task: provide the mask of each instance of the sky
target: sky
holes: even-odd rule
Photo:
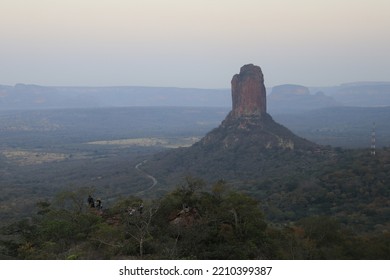
[[[0,85],[11,85],[19,83],[53,86],[151,86],[205,88],[229,88],[232,76],[237,73],[242,65],[252,63],[262,68],[266,87],[290,83],[311,86],[329,86],[358,81],[390,81],[390,1],[386,0],[194,0],[0,0]]]

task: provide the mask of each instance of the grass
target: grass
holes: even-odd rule
[[[182,138],[134,138],[114,140],[109,140],[89,142],[86,144],[95,145],[108,145],[129,146],[155,147],[173,148],[184,147],[188,147],[201,139],[198,137],[184,137]]]
[[[22,166],[29,165],[33,165],[52,162],[57,161],[62,161],[68,158],[69,158],[69,156],[65,154],[61,153],[54,153],[46,152],[32,151],[20,150],[16,149],[18,150],[6,150],[1,153],[7,158],[7,159],[12,161],[17,164]]]

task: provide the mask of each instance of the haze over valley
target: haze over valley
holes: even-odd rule
[[[198,119],[199,115],[194,114],[193,120],[190,113],[186,118],[171,116],[170,122],[164,121],[167,126],[172,121],[180,123],[187,133],[199,137],[219,123],[229,111],[231,94],[229,89],[208,89],[130,86],[126,87],[51,87],[18,84],[14,86],[0,86],[0,114],[5,118],[2,123],[3,129],[16,131],[25,129],[49,132],[53,130],[74,129],[82,138],[82,133],[88,131],[97,135],[109,127],[111,130],[109,138],[121,137],[121,133],[126,135],[128,129],[126,125],[128,119],[132,120],[129,125],[133,128],[134,123],[138,123],[138,114],[132,114],[130,108],[134,108],[134,112],[141,112],[143,108],[151,114],[150,121],[156,125],[166,118],[157,115],[167,113],[172,107],[181,108],[184,113],[192,110],[184,107],[197,107],[193,110],[205,110],[205,115]],[[307,87],[299,85],[286,84],[267,89],[268,109],[275,118],[298,134],[321,144],[349,148],[366,148],[370,146],[370,135],[374,122],[378,134],[377,143],[378,147],[384,147],[390,144],[389,126],[390,82],[361,82],[343,84],[339,86],[325,87]],[[198,133],[196,128],[184,123],[189,119],[193,122],[203,123],[205,129]],[[150,131],[150,127],[142,127],[143,123],[136,130]],[[41,127],[43,118],[47,119],[46,127]],[[119,112],[109,116],[109,112],[114,112],[117,107]],[[160,107],[154,111],[146,107]],[[89,109],[82,112],[82,108]],[[129,107],[128,111],[122,108]],[[40,119],[39,115],[45,116]],[[77,124],[83,128],[78,128]]]
[[[23,260],[35,259],[80,260],[196,260],[390,259],[390,36],[389,1],[379,0],[308,1],[206,0],[189,1],[169,0],[124,1],[120,0],[2,0],[0,15],[0,259]]]
[[[146,87],[52,87],[21,85],[0,87],[0,139],[0,168],[2,192],[0,218],[6,224],[11,224],[35,211],[37,204],[58,199],[61,195],[79,193],[82,205],[85,198],[81,194],[92,193],[102,199],[106,210],[115,207],[122,198],[131,196],[147,199],[162,199],[179,184],[193,184],[191,175],[206,182],[203,190],[209,190],[214,181],[226,180],[227,187],[247,193],[261,201],[268,200],[260,207],[270,221],[283,224],[315,215],[335,215],[347,226],[351,226],[353,221],[348,218],[348,211],[355,211],[360,224],[355,226],[355,232],[387,232],[388,224],[383,219],[388,213],[384,202],[376,201],[377,215],[376,222],[366,220],[366,207],[361,206],[367,186],[359,186],[362,193],[355,197],[333,202],[334,206],[344,202],[348,207],[331,207],[328,200],[321,202],[319,197],[325,192],[330,197],[332,192],[328,183],[321,187],[306,176],[312,174],[327,182],[333,172],[350,172],[342,169],[351,164],[355,165],[355,171],[368,176],[360,167],[366,160],[373,174],[383,174],[388,168],[388,148],[390,141],[390,103],[388,99],[389,83],[355,83],[336,87],[314,88],[288,84],[267,89],[268,110],[276,121],[284,125],[299,136],[322,146],[328,151],[322,156],[305,155],[300,152],[281,152],[277,150],[253,150],[267,140],[252,140],[235,151],[215,152],[208,151],[207,156],[200,150],[185,150],[182,156],[180,151],[200,142],[211,131],[223,123],[230,110],[231,91],[224,89],[217,90]],[[296,203],[294,197],[302,196],[301,189],[304,185],[311,186],[306,191],[313,201],[307,216],[304,209],[311,204],[305,196],[303,204]],[[376,133],[376,159],[370,158],[373,128]],[[323,173],[317,171],[334,161],[337,156],[338,166]],[[258,154],[265,164],[258,173]],[[228,132],[227,137],[241,137],[239,132]],[[388,195],[380,186],[375,186],[385,199]],[[349,191],[340,188],[339,193],[349,198]],[[284,179],[276,179],[282,169],[285,175]],[[288,132],[279,132],[281,137],[291,137]],[[371,160],[380,161],[378,169]],[[270,129],[281,130],[272,124]],[[387,185],[387,176],[381,179]],[[341,149],[331,155],[334,148]]]

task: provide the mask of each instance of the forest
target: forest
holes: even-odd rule
[[[126,197],[119,200],[109,209],[86,206],[85,199],[92,190],[86,189],[59,193],[53,201],[42,201],[38,203],[35,214],[28,219],[21,220],[2,229],[2,234],[8,238],[2,240],[2,257],[18,259],[211,259],[383,259],[387,259],[389,255],[390,237],[389,232],[373,234],[358,234],[342,225],[337,218],[325,215],[304,217],[293,223],[282,226],[269,222],[260,208],[257,200],[241,192],[231,190],[221,181],[214,183],[210,192],[203,190],[204,182],[199,179],[187,177],[184,184],[157,200],[146,200],[133,196]]]

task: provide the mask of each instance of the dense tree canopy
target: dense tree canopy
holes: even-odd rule
[[[120,199],[109,209],[89,208],[86,202],[88,189],[60,193],[53,202],[43,201],[37,204],[36,214],[32,217],[2,228],[0,248],[1,258],[6,259],[195,259],[388,259],[390,255],[390,233],[356,235],[335,218],[328,216],[311,216],[290,224],[273,224],[266,220],[260,202],[244,193],[232,190],[224,181],[215,182],[209,191],[205,191],[205,183],[199,179],[187,177],[184,184],[157,200],[145,200],[132,196]]]

